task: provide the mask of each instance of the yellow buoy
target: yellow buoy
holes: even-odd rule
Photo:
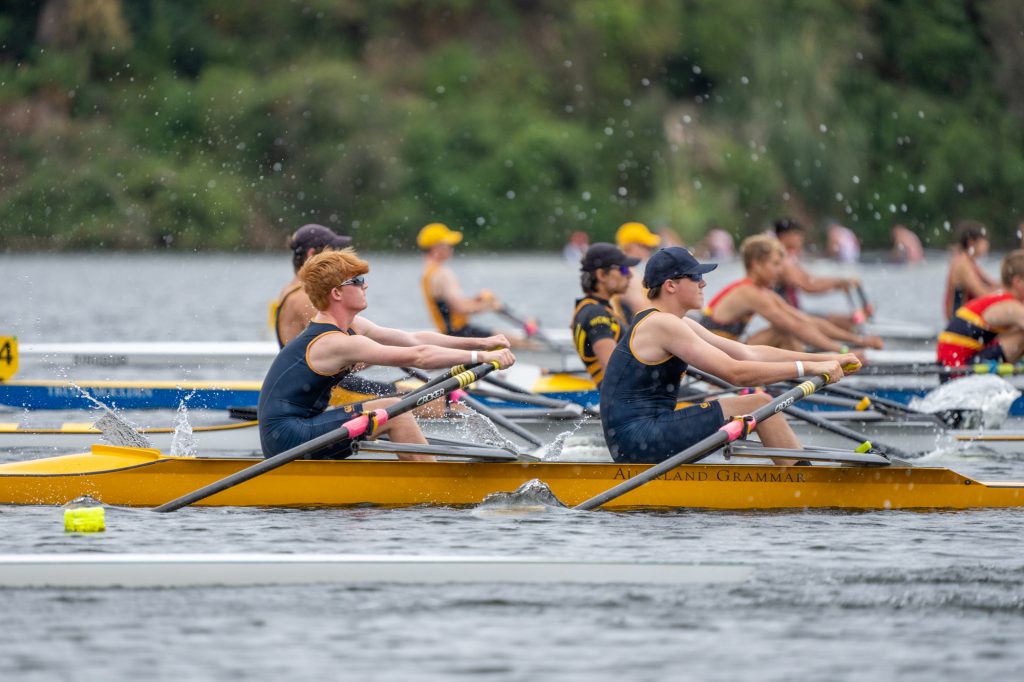
[[[65,509],[64,514],[64,526],[66,532],[84,533],[101,532],[105,531],[105,508],[101,506],[99,507],[88,507]]]

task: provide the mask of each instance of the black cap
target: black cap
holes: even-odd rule
[[[687,274],[704,274],[717,268],[717,264],[702,264],[695,259],[689,251],[682,247],[674,246],[661,249],[651,256],[646,265],[643,281],[643,286],[649,289],[659,286],[667,280],[677,278]]]
[[[636,266],[641,260],[626,256],[619,248],[610,243],[599,242],[590,246],[581,261],[581,271],[594,271],[616,266]]]
[[[298,229],[291,238],[290,245],[292,250],[305,253],[310,248],[319,250],[326,247],[337,248],[343,248],[348,246],[353,242],[352,237],[337,234],[327,227],[316,224],[307,224]]]

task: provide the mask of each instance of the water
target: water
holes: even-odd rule
[[[694,510],[623,513],[554,511],[508,515],[444,508],[307,510],[187,509],[165,516],[142,510],[108,509],[106,534],[64,535],[60,509],[49,507],[0,507],[0,553],[58,552],[321,552],[415,554],[466,554],[747,563],[756,568],[752,581],[739,585],[677,587],[480,585],[144,590],[0,590],[6,633],[0,644],[0,678],[10,680],[296,678],[545,680],[736,680],[1016,679],[1024,666],[1024,556],[1020,549],[1021,511],[913,512],[711,512]],[[287,256],[0,256],[9,294],[0,301],[0,321],[24,340],[249,340],[264,333],[266,303],[290,275]],[[456,262],[467,291],[486,285],[549,325],[568,324],[577,274],[558,260],[529,257]],[[942,270],[935,258],[922,268],[864,267],[866,289],[885,317],[937,325]],[[370,317],[379,323],[424,328],[429,324],[419,302],[417,259],[371,258]],[[984,478],[1024,480],[1024,456],[940,453],[928,461]],[[729,263],[714,274],[707,295],[731,280],[739,266]],[[48,453],[43,445],[38,450],[0,453],[4,460]],[[839,296],[815,305],[846,306]]]

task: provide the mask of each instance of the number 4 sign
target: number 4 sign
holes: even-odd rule
[[[17,337],[6,337],[0,336],[0,381],[5,381],[9,379],[17,372],[18,366],[18,348]]]

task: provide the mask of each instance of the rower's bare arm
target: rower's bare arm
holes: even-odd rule
[[[998,284],[988,278],[986,274],[982,273],[974,267],[971,267],[966,256],[958,263],[956,276],[967,291],[975,298],[983,296],[993,292],[998,288]]]
[[[760,385],[797,378],[797,366],[795,362],[767,362],[735,359],[719,348],[705,341],[682,320],[666,315],[657,315],[654,337],[664,353],[671,353],[700,369],[715,375],[735,385],[744,386]],[[813,361],[804,363],[804,374],[828,374],[831,381],[836,381],[843,376],[839,361]]]
[[[821,293],[845,287],[847,280],[840,278],[814,276],[809,273],[798,264],[794,263],[787,263],[785,267],[785,280],[790,284],[807,293]]]
[[[473,361],[472,350],[446,348],[434,345],[394,346],[381,344],[365,336],[348,336],[331,334],[315,342],[308,351],[310,365],[315,371],[326,374],[334,374],[342,368],[358,363],[398,367],[410,366],[428,369],[442,368],[460,364],[468,364]],[[511,366],[516,359],[508,349],[494,351],[477,351],[476,362],[497,361],[502,369]]]
[[[450,336],[427,330],[413,332],[380,326],[360,316],[353,321],[353,327],[357,333],[384,345],[408,347],[422,345],[432,345],[455,349],[470,350],[491,350],[510,347],[509,340],[503,335],[499,334],[484,338]]]
[[[991,305],[984,313],[985,321],[991,326],[1000,328],[1024,330],[1024,304],[1015,300],[1005,301]]]
[[[819,330],[810,317],[789,305],[776,292],[762,291],[757,293],[760,299],[758,311],[769,323],[784,332],[791,334],[804,343],[823,350],[835,352],[840,351],[840,345]]]
[[[614,340],[610,338],[603,338],[593,343],[592,348],[597,359],[602,369],[606,369],[610,358],[616,344]]]
[[[496,309],[500,307],[500,303],[494,296],[479,296],[475,298],[470,298],[465,296],[457,279],[451,270],[444,268],[436,274],[437,279],[436,283],[441,297],[456,314],[469,315]]]

